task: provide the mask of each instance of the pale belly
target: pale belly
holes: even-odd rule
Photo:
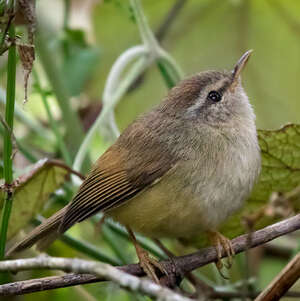
[[[245,195],[239,193],[242,189],[235,189],[239,194],[233,194],[230,185],[219,183],[218,184],[210,182],[202,184],[198,173],[194,174],[190,174],[183,181],[181,177],[172,176],[168,177],[164,177],[161,181],[119,207],[112,210],[106,213],[120,223],[131,228],[136,231],[150,237],[156,238],[163,237],[175,237],[182,238],[191,237],[207,230],[216,230],[220,223],[221,223],[242,205]],[[227,177],[226,182],[231,181]],[[208,191],[214,191],[210,195]]]
[[[190,208],[189,200],[180,198],[179,196],[175,199],[173,194],[170,190],[169,196],[159,190],[159,185],[142,193],[127,203],[110,211],[108,214],[115,220],[126,226],[128,226],[134,230],[147,236],[155,238],[164,237],[186,237],[187,234],[194,235],[202,230],[206,227],[203,224],[202,213],[199,205],[198,208]]]

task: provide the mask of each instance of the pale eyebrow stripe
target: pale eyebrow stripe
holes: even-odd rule
[[[222,96],[226,90],[230,87],[231,83],[231,81],[227,80],[226,80],[224,84],[217,90]]]

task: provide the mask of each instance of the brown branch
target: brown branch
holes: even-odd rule
[[[182,9],[185,4],[186,4],[187,0],[177,0],[171,8],[170,10],[167,14],[161,25],[160,25],[158,29],[155,33],[155,35],[158,41],[161,42],[165,37],[167,32],[171,25],[175,20],[177,16]]]
[[[70,273],[63,276],[56,276],[22,281],[0,285],[0,296],[8,296],[17,295],[39,291],[71,286],[90,283],[104,281],[104,279],[92,275],[82,274],[76,274]],[[210,247],[201,250],[192,254],[178,257],[168,260],[162,261],[168,271],[172,271],[175,263],[176,267],[182,275],[204,265],[213,262],[217,259],[216,248]],[[252,233],[251,248],[264,244],[276,238],[300,229],[300,214]],[[246,234],[233,239],[232,242],[235,253],[239,253],[245,251],[248,247],[248,235]],[[142,270],[138,264],[132,264],[120,267],[119,268],[123,271],[136,276],[143,276],[144,274]],[[8,261],[2,261],[0,265],[4,262],[10,262]],[[221,255],[225,257],[225,252]]]
[[[236,292],[220,291],[216,291],[218,292],[214,292],[209,296],[211,299],[215,299],[236,298],[253,298],[257,297],[260,293],[261,292]],[[296,292],[291,291],[286,293],[285,296],[286,297],[300,298],[300,292]]]
[[[251,245],[249,247],[253,248],[259,245],[261,245],[281,236],[300,229],[300,214],[259,230],[252,233]],[[191,271],[197,268],[217,260],[217,256],[215,248],[210,247],[210,248],[203,249],[197,252],[192,254],[179,257],[176,258],[176,264],[181,268],[184,273]],[[248,235],[246,234],[238,237],[232,240],[232,244],[235,252],[237,254],[246,250],[247,250],[248,240]],[[223,249],[222,256],[225,257],[225,253]]]
[[[21,295],[29,293],[55,289],[64,287],[68,287],[76,285],[91,283],[94,283],[105,280],[92,275],[86,274],[79,274],[69,273],[62,276],[54,276],[28,280],[15,282],[6,284],[0,286],[0,296],[6,296]],[[214,291],[209,293],[209,298],[213,299],[228,298],[242,298],[240,297],[254,298],[258,296],[261,292],[245,292],[247,293],[240,292]],[[300,292],[295,292],[291,291],[286,293],[285,296],[288,297],[300,298]]]
[[[63,162],[59,160],[55,159],[49,159],[48,162],[54,166],[56,166],[60,167],[77,176],[82,180],[86,179],[85,178],[85,176],[79,172],[73,169]]]
[[[270,284],[254,301],[276,301],[280,299],[289,289],[300,277],[300,253],[297,254],[285,267],[274,279]]]
[[[67,272],[84,273],[94,275],[102,278],[106,280],[109,280],[130,291],[143,293],[143,294],[161,301],[192,301],[192,299],[181,295],[174,291],[173,291],[166,287],[157,284],[147,279],[139,278],[129,274],[117,268],[105,263],[94,261],[56,257],[44,256],[37,256],[39,257],[24,259],[20,259],[0,262],[0,271],[16,271],[36,269],[42,269],[61,270]]]

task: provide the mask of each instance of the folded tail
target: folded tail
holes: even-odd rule
[[[69,205],[67,205],[56,213],[50,217],[37,227],[32,230],[24,239],[17,243],[9,249],[6,253],[6,258],[16,253],[31,247],[37,242],[37,249],[44,249],[60,236],[62,234],[58,230],[67,209]]]

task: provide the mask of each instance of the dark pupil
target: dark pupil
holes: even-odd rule
[[[210,91],[208,95],[208,98],[213,101],[216,102],[220,101],[222,97],[221,96],[219,92],[215,91]]]

